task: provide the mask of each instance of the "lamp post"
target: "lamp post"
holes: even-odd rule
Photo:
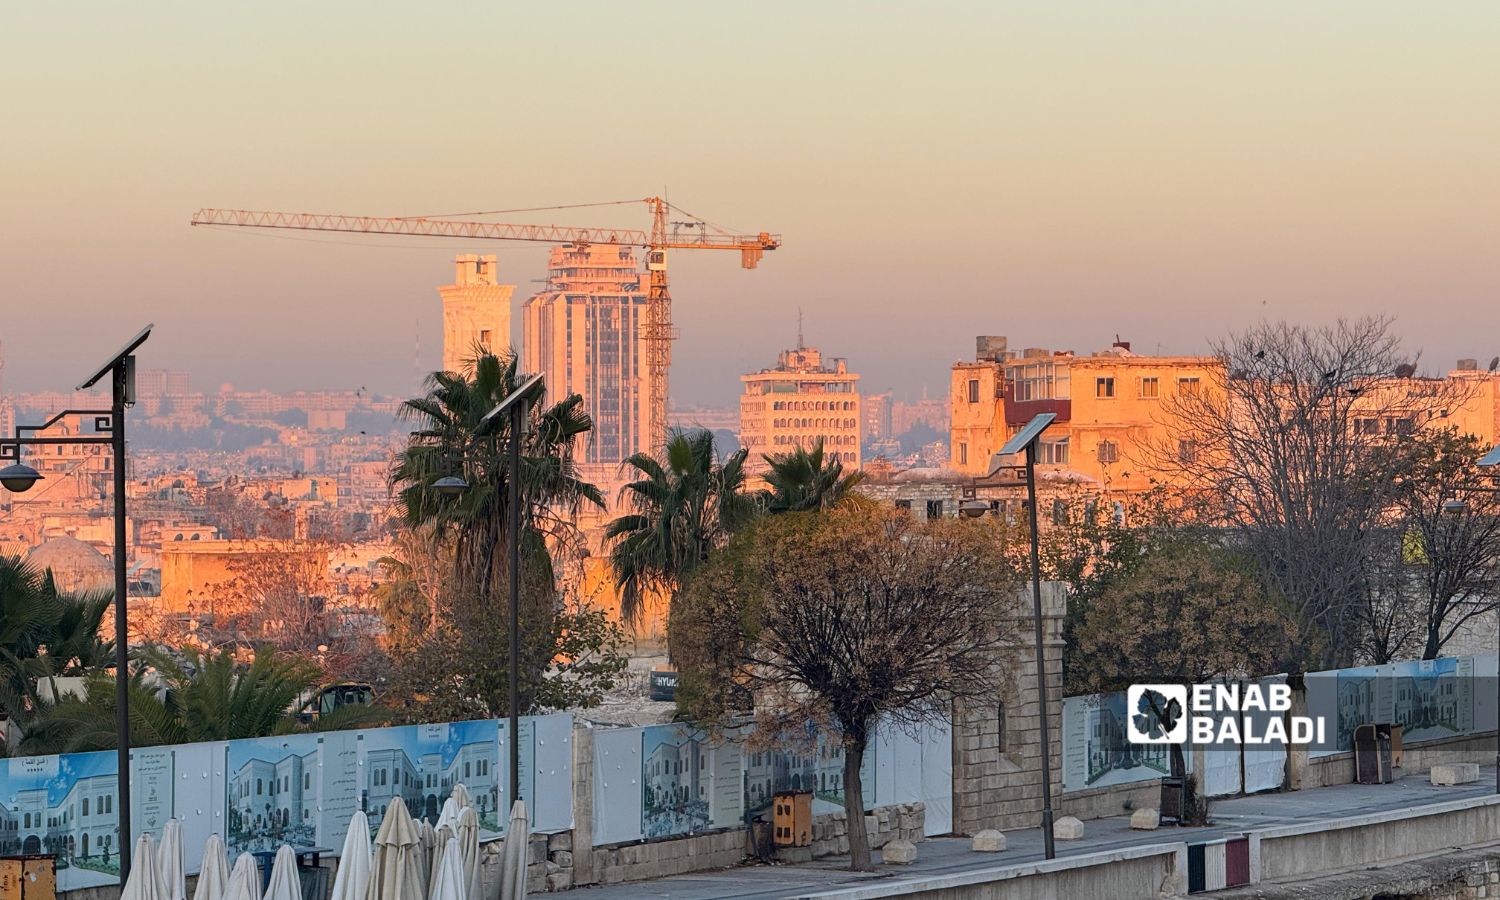
[[[509,627],[508,632],[509,782],[512,805],[519,798],[520,786],[519,747],[519,658],[520,544],[521,513],[520,470],[521,448],[530,407],[544,389],[543,375],[527,376],[519,386],[483,417],[475,430],[476,438],[492,434],[500,422],[508,421],[510,432],[508,446],[508,491],[507,528],[509,536]],[[436,480],[431,486],[444,496],[456,497],[470,488],[465,478],[450,475]]]
[[[21,448],[31,446],[68,445],[110,445],[112,453],[114,540],[114,592],[116,672],[117,790],[120,876],[122,883],[129,877],[131,848],[130,753],[128,686],[127,552],[125,408],[135,402],[135,351],[149,336],[153,326],[148,325],[77,387],[78,391],[88,390],[108,375],[111,383],[111,405],[108,410],[86,409],[66,409],[39,426],[16,426],[14,438],[0,438],[0,482],[0,486],[14,493],[24,493],[45,476],[21,460]],[[65,437],[36,436],[69,415],[93,416],[94,433]]]
[[[1497,670],[1496,685],[1496,709],[1497,721],[1496,744],[1496,776],[1495,793],[1500,796],[1500,670]],[[1469,509],[1467,502],[1460,497],[1454,497],[1442,502],[1442,512],[1449,514],[1461,514]],[[1500,445],[1477,460],[1477,466],[1488,469],[1500,464]],[[1500,606],[1497,606],[1497,660],[1500,660]],[[1500,493],[1500,488],[1480,488],[1470,487],[1463,490],[1470,492]]]
[[[1006,458],[1025,451],[1024,467],[1027,488],[1030,530],[1030,556],[1034,619],[1034,631],[1040,723],[1041,754],[1040,759],[1043,798],[1042,825],[1046,860],[1055,858],[1050,771],[1050,753],[1051,745],[1040,580],[1038,517],[1035,479],[1036,445],[1041,434],[1057,417],[1052,413],[1042,413],[1035,417],[1009,440],[991,459],[989,475],[993,476],[1002,468],[1017,468],[1006,462]]]

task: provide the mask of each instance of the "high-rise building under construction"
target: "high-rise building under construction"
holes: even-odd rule
[[[653,422],[648,389],[649,363],[640,331],[646,316],[648,293],[631,248],[622,246],[565,244],[552,248],[546,289],[525,301],[523,309],[523,370],[545,375],[548,396],[552,401],[577,392],[595,424],[584,445],[581,463],[615,465],[636,452],[648,451]]]

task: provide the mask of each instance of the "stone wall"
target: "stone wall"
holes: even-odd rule
[[[1006,829],[1035,826],[1042,806],[1040,716],[1037,687],[1031,593],[1028,587],[1018,599],[1023,615],[1016,622],[1017,646],[1009,683],[991,703],[955,703],[953,738],[953,831],[958,834],[969,834],[985,828]],[[1062,619],[1066,609],[1066,588],[1060,583],[1042,584],[1044,639],[1050,734],[1051,784],[1054,810],[1060,806],[1062,795]]]
[[[1491,733],[1404,744],[1402,766],[1396,770],[1398,777],[1425,773],[1435,765],[1468,762],[1489,765],[1495,763],[1495,735]],[[1306,753],[1293,750],[1293,757],[1303,757],[1295,761],[1293,772],[1300,772],[1300,778],[1294,778],[1294,789],[1306,789],[1354,782],[1353,752],[1344,752],[1316,758],[1306,758]]]

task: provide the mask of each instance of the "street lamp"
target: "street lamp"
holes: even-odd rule
[[[521,446],[530,406],[544,389],[543,375],[527,376],[520,386],[483,417],[475,431],[477,438],[491,434],[500,422],[508,420],[510,428],[508,472],[509,489],[508,506],[509,558],[509,631],[508,638],[509,698],[509,780],[512,805],[519,797],[520,778],[519,757],[519,681],[518,666],[519,654],[520,550],[520,468]],[[435,481],[431,487],[444,496],[457,497],[469,488],[467,481],[459,476],[446,476]]]
[[[1006,458],[1024,451],[1030,527],[1030,555],[1034,612],[1034,627],[1038,696],[1040,707],[1041,768],[1043,799],[1042,822],[1044,836],[1045,858],[1055,859],[1050,773],[1050,732],[1045,660],[1040,576],[1038,520],[1035,478],[1036,446],[1041,434],[1057,417],[1052,413],[1042,413],[1035,417],[1009,440],[991,459],[989,475],[994,476],[1000,469],[1014,466],[1007,464]]]
[[[1497,669],[1496,700],[1497,729],[1496,736],[1496,794],[1500,794],[1500,669]],[[1450,514],[1461,514],[1468,510],[1468,503],[1459,496],[1443,501],[1442,512]],[[1477,461],[1477,466],[1488,469],[1500,464],[1500,446],[1497,446]],[[1497,661],[1500,661],[1500,607],[1497,607]],[[1500,489],[1471,487],[1464,489],[1471,492],[1500,493]]]
[[[129,769],[130,751],[128,694],[127,545],[125,408],[135,402],[135,350],[148,339],[153,326],[149,324],[75,389],[84,392],[109,375],[113,397],[109,410],[67,409],[38,426],[16,426],[14,438],[0,438],[0,463],[10,463],[0,470],[0,485],[10,492],[23,493],[44,477],[37,470],[21,461],[22,447],[57,445],[110,445],[113,451],[114,585],[116,676],[117,785],[120,882],[129,879],[131,840]],[[94,433],[64,437],[35,436],[69,415],[93,416]]]

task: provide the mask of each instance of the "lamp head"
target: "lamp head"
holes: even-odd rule
[[[37,470],[23,463],[17,462],[0,469],[0,486],[14,493],[24,493],[33,487],[36,482],[44,478]]]
[[[440,478],[433,482],[432,489],[442,496],[449,497],[455,497],[468,490],[469,485],[463,477],[449,475]]]

